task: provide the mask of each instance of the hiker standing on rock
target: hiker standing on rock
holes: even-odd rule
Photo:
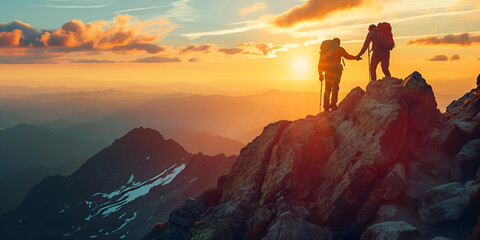
[[[360,56],[353,56],[347,53],[345,49],[340,46],[340,38],[335,38],[332,40],[326,40],[322,42],[320,49],[321,49],[319,62],[318,67],[319,79],[322,83],[325,78],[325,83],[324,106],[323,106],[325,111],[329,111],[329,109],[336,110],[338,109],[337,105],[336,105],[338,97],[339,85],[343,69],[343,67],[341,63],[342,57],[351,60],[361,60]],[[330,94],[332,94],[331,103],[330,100]],[[324,78],[323,73],[326,73]]]
[[[395,46],[393,38],[392,29],[390,23],[383,23],[379,23],[378,26],[373,24],[368,27],[369,33],[368,33],[363,46],[361,50],[357,56],[362,56],[368,48],[370,54],[370,43],[372,43],[372,50],[373,52],[369,69],[370,73],[371,81],[377,81],[376,71],[378,64],[381,63],[382,70],[386,78],[391,76],[389,69],[390,61],[390,52]]]

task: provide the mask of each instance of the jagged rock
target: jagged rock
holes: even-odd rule
[[[333,239],[333,235],[331,231],[327,228],[322,226],[315,225],[297,217],[293,213],[289,212],[283,212],[275,219],[268,230],[268,234],[261,240],[289,240],[293,239],[298,240],[329,240]]]
[[[187,231],[191,228],[196,220],[207,210],[207,206],[199,200],[191,199],[187,199],[184,206],[171,212],[169,219],[169,222],[173,223]]]
[[[361,235],[361,240],[408,240],[413,239],[420,236],[420,231],[416,228],[403,221],[390,221],[388,222],[384,222],[373,225],[367,228],[367,230]]]
[[[451,183],[448,183],[434,188],[426,192],[420,196],[418,204],[418,210],[419,216],[424,222],[440,223],[460,219],[467,207],[470,201],[470,197],[471,193],[478,189],[478,185],[473,186],[466,188],[459,182],[455,182]]]
[[[195,224],[189,234],[188,239],[212,239],[233,240],[241,227],[243,222],[246,217],[246,212],[243,205],[245,202],[237,201],[235,202],[229,202],[218,206],[212,209],[208,212],[203,215]]]
[[[389,173],[380,181],[376,185],[364,204],[356,214],[356,220],[353,225],[356,228],[360,228],[364,226],[371,218],[375,211],[383,200],[389,201],[393,200],[399,196],[403,192],[405,188],[407,183],[405,169],[403,163],[397,163]]]
[[[475,118],[480,112],[480,97],[479,88],[476,88],[467,93],[459,99],[454,101],[448,106],[444,115],[450,121],[469,121],[474,120],[474,118],[478,121],[478,118]]]
[[[454,160],[454,164],[450,172],[450,176],[453,181],[462,181],[474,179],[476,175],[477,170],[480,165],[480,139],[469,141],[456,156]]]

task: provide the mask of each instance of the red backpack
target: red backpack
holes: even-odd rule
[[[377,25],[377,29],[379,33],[379,48],[388,50],[392,50],[395,46],[394,40],[393,39],[392,28],[390,24],[386,22],[382,22]]]

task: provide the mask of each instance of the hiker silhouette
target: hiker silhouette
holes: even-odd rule
[[[367,35],[363,46],[361,50],[357,56],[362,56],[368,48],[370,54],[370,43],[372,43],[372,50],[373,52],[369,68],[371,81],[377,81],[376,71],[378,64],[381,63],[382,71],[386,77],[392,77],[389,70],[390,60],[390,51],[394,48],[395,44],[393,40],[393,36],[391,30],[391,25],[388,23],[380,23],[377,25],[371,24],[368,29],[369,31]]]
[[[329,111],[329,109],[336,110],[338,109],[337,105],[336,105],[338,98],[339,85],[343,69],[343,67],[341,63],[342,57],[349,60],[359,60],[362,58],[359,56],[354,56],[347,53],[345,49],[340,46],[341,42],[339,38],[335,38],[332,40],[326,40],[322,42],[320,49],[321,49],[319,62],[318,67],[319,79],[323,84],[323,80],[325,79],[324,109],[325,111]],[[330,100],[330,94],[332,94],[331,103]],[[322,74],[325,73],[325,78]]]

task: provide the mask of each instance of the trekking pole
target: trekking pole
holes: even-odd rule
[[[320,83],[320,102],[319,109],[319,113],[321,113],[322,104],[322,100],[323,86],[323,81],[320,81],[321,85]]]
[[[371,80],[371,74],[370,59],[370,44],[368,47],[368,62],[369,76],[369,83]]]

